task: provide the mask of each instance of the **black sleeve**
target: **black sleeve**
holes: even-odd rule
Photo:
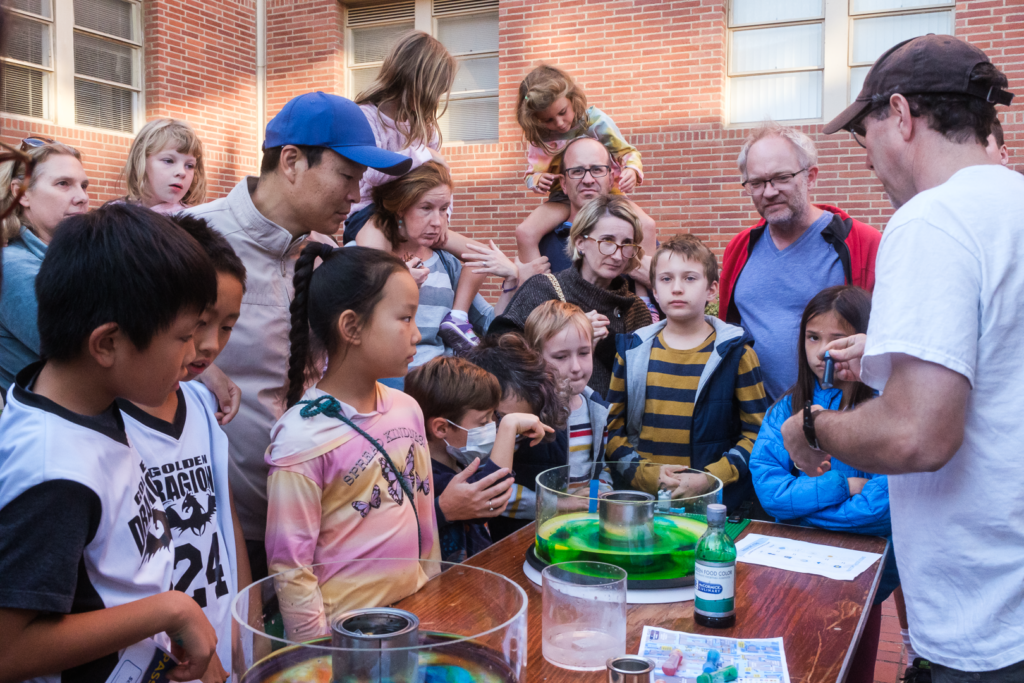
[[[25,491],[0,510],[0,607],[67,614],[71,612],[79,575],[79,567],[86,545],[94,538],[101,516],[101,503],[97,494],[85,485],[68,480],[54,480],[37,485]]]

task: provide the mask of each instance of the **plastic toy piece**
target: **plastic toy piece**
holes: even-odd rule
[[[722,665],[720,653],[715,649],[710,649],[707,654],[707,659],[703,665],[703,673],[711,673],[718,670]]]
[[[662,665],[663,672],[668,676],[675,676],[677,671],[684,666],[685,659],[683,653],[678,649],[674,649],[667,660]]]
[[[734,681],[738,678],[738,671],[734,665],[731,665],[710,673],[702,673],[696,678],[697,683],[726,683]]]

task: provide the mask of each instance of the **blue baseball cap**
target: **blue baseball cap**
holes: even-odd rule
[[[318,91],[301,95],[291,99],[267,125],[263,150],[288,145],[297,145],[325,147],[354,162],[391,175],[401,175],[409,171],[413,161],[409,157],[377,147],[374,134],[361,109],[352,100]]]

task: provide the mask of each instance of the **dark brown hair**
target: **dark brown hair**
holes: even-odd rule
[[[290,307],[291,321],[288,377],[287,406],[291,407],[301,398],[307,379],[316,376],[324,358],[337,352],[341,344],[337,321],[346,310],[351,310],[363,321],[368,320],[382,297],[385,285],[394,272],[408,272],[405,264],[396,256],[377,249],[358,247],[335,248],[323,243],[311,242],[305,247],[296,263],[293,280],[294,296]],[[317,258],[323,259],[321,266],[313,270]]]
[[[809,364],[804,341],[809,321],[818,316],[833,312],[853,329],[854,333],[862,334],[867,332],[871,306],[871,295],[861,288],[854,286],[834,286],[821,291],[807,304],[801,319],[798,346],[798,377],[796,382],[783,396],[792,396],[792,415],[802,411],[805,402],[813,399],[816,378]],[[851,405],[859,404],[873,397],[874,393],[870,387],[857,381],[852,388]]]
[[[570,414],[568,388],[559,383],[539,352],[531,349],[522,335],[514,331],[504,334],[485,337],[468,355],[468,360],[494,375],[500,384],[503,398],[514,396],[526,401],[535,415],[545,424],[552,427],[556,432],[565,428]],[[554,439],[553,433],[546,440]]]
[[[489,411],[497,409],[502,397],[501,387],[496,377],[478,366],[462,358],[446,356],[439,356],[411,370],[406,377],[404,391],[417,401],[423,411],[425,424],[437,417],[444,418],[458,424],[469,410]]]

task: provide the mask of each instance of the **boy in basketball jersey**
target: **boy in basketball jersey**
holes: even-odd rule
[[[170,588],[175,552],[167,513],[156,494],[155,483],[128,435],[115,399],[123,398],[146,405],[159,404],[185,375],[196,354],[193,338],[202,313],[216,297],[216,273],[198,243],[166,218],[140,207],[120,203],[66,219],[57,229],[36,279],[42,360],[19,373],[0,421],[0,663],[0,680],[80,681],[155,680],[150,670],[164,668],[177,681],[203,677],[216,650],[217,634],[193,598]],[[166,657],[167,650],[179,660],[177,666]]]
[[[173,588],[192,597],[201,607],[218,634],[217,658],[212,659],[203,683],[221,683],[231,668],[231,604],[239,589],[251,583],[245,543],[231,501],[228,480],[228,439],[216,420],[217,400],[200,382],[184,381],[170,391],[158,407],[146,407],[119,398],[117,404],[125,417],[126,433],[140,452],[166,514],[174,545]],[[225,239],[210,228],[203,219],[180,214],[171,219],[198,242],[212,262],[217,275],[217,300],[203,311],[195,337],[196,357],[188,366],[187,380],[192,380],[213,363],[229,339],[232,327],[239,317],[245,284],[245,267]]]

